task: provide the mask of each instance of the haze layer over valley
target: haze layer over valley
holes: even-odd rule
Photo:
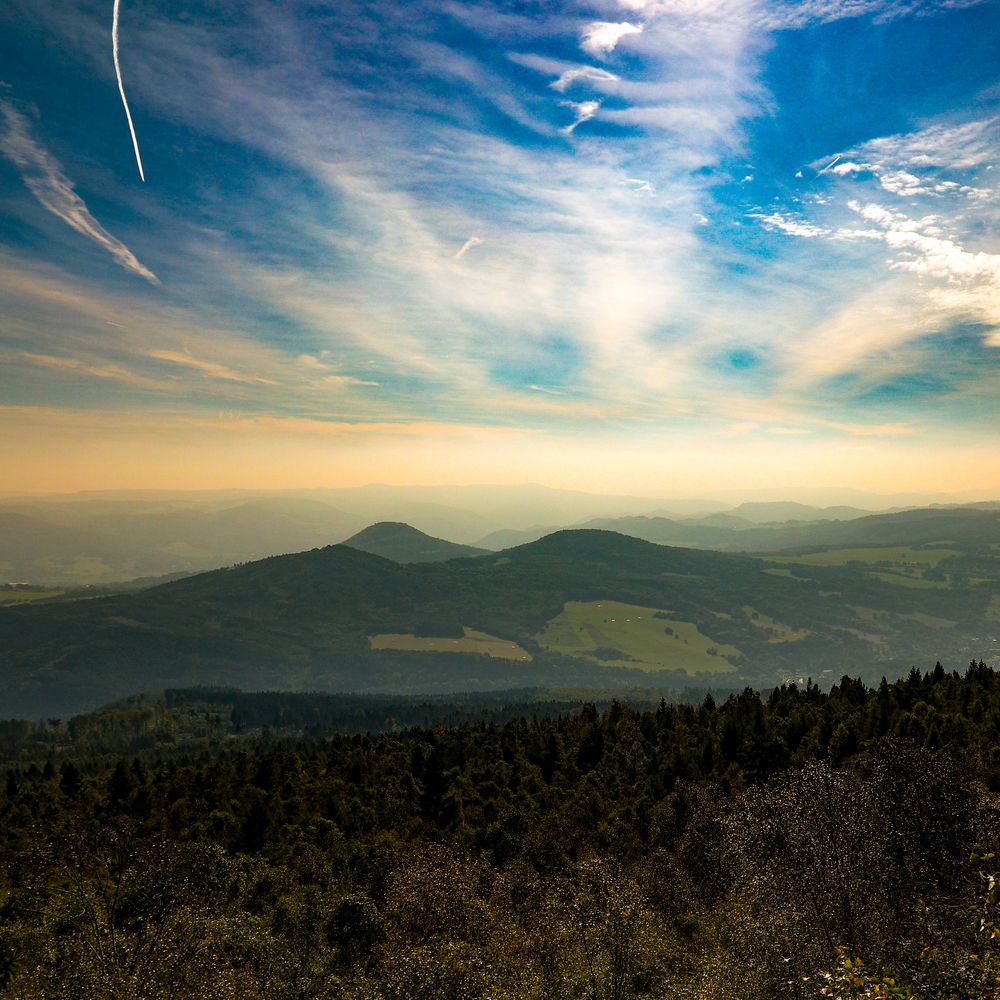
[[[342,542],[376,521],[398,521],[450,542],[493,550],[530,541],[565,527],[601,527],[662,543],[734,551],[765,551],[812,543],[825,544],[838,537],[837,529],[820,529],[823,522],[847,522],[877,512],[933,503],[950,506],[960,501],[947,495],[873,494],[858,490],[816,490],[792,500],[763,499],[753,492],[742,497],[658,498],[604,495],[531,486],[399,487],[374,485],[347,489],[180,491],[113,491],[0,497],[0,580],[51,586],[109,585],[138,578],[212,569],[244,561]]]

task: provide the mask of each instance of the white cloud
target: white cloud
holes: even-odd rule
[[[571,62],[530,53],[508,53],[508,58],[513,62],[542,74],[555,76],[548,86],[560,93],[564,93],[577,82],[583,82],[604,91],[613,90],[625,82],[618,75],[599,67]]]
[[[968,250],[952,238],[937,235],[936,216],[912,219],[877,204],[852,201],[848,207],[878,228],[863,230],[842,229],[833,233],[833,238],[864,239],[883,242],[893,253],[887,265],[892,273],[818,326],[793,350],[793,381],[807,381],[869,366],[868,370],[885,374],[894,363],[903,364],[902,346],[965,321],[983,325],[983,343],[1000,348],[1000,254]]]
[[[872,139],[856,147],[852,152],[872,161],[897,164],[903,167],[942,167],[954,170],[968,170],[1000,161],[1000,117],[990,117],[957,124],[943,123],[933,125],[911,132]]]
[[[642,33],[643,27],[629,22],[592,22],[583,29],[580,36],[580,47],[589,54],[597,58],[606,57],[615,49],[621,39],[629,35]]]
[[[844,161],[828,167],[825,169],[838,176],[846,176],[867,171],[873,170],[872,164],[856,163],[852,161]],[[826,171],[820,171],[821,173]]]
[[[562,72],[558,78],[550,84],[551,88],[563,94],[572,84],[582,80],[589,83],[599,83],[604,84],[617,82],[621,79],[614,74],[597,67],[585,66],[576,66]]]
[[[159,280],[155,274],[141,263],[127,246],[107,231],[91,213],[82,198],[75,192],[73,183],[67,178],[58,162],[31,136],[27,121],[9,102],[0,100],[0,110],[5,128],[0,138],[0,150],[17,168],[26,186],[45,208],[72,228],[108,252],[120,266],[158,286]]]
[[[811,165],[818,175],[829,173],[841,178],[869,174],[874,176],[884,191],[906,198],[960,195],[969,200],[986,200],[995,193],[990,189],[970,182],[974,176],[991,169],[994,161],[1000,161],[1000,118],[988,118],[959,124],[935,124],[913,132],[871,139],[834,157],[817,160]],[[943,176],[941,171],[947,171],[954,176]]]
[[[899,170],[882,173],[880,172],[878,178],[881,185],[888,192],[905,197],[910,197],[929,193],[932,189],[924,185],[918,177],[904,170]]]
[[[568,135],[572,134],[578,126],[594,118],[601,105],[601,101],[592,100],[582,102],[562,101],[560,104],[573,110],[576,117],[572,123],[562,128],[561,131]]]
[[[830,235],[831,231],[827,228],[821,227],[778,211],[775,211],[767,214],[751,213],[751,217],[759,220],[765,228],[771,231],[779,231],[789,235],[806,238],[813,238]]]

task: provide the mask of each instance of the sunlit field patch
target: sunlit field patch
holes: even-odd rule
[[[668,611],[610,601],[594,602],[567,602],[562,613],[552,620],[536,638],[542,647],[565,655],[588,659],[608,666],[627,667],[649,671],[680,669],[692,674],[733,672],[734,668],[725,657],[741,655],[735,647],[718,643],[700,631],[695,624],[671,619]]]
[[[959,554],[955,550],[943,548],[926,549],[903,546],[894,547],[866,547],[834,549],[798,555],[765,556],[768,561],[786,564],[790,563],[819,566],[840,566],[855,562],[870,564],[913,565],[936,567],[942,560]]]

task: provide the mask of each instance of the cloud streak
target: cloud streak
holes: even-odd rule
[[[468,239],[465,242],[462,246],[453,256],[453,260],[460,260],[473,248],[480,245],[485,241],[479,237],[473,236]]]
[[[154,285],[161,284],[156,275],[138,260],[134,253],[121,241],[108,232],[92,214],[57,161],[30,133],[27,121],[8,101],[0,100],[0,115],[4,128],[0,138],[0,150],[17,168],[25,184],[35,197],[48,211],[111,255],[123,269],[144,279]]]

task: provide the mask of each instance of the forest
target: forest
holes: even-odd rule
[[[0,996],[12,998],[402,998],[692,998],[979,998],[995,995],[999,977],[997,855],[1000,845],[1000,677],[980,660],[961,673],[940,667],[872,687],[846,676],[827,693],[811,682],[639,710],[620,702],[536,711],[517,717],[314,737],[257,730],[255,738],[165,751],[156,745],[114,759],[107,731],[98,752],[84,741],[52,749],[43,760],[10,764],[0,797]],[[16,750],[17,732],[7,726],[8,750]]]

